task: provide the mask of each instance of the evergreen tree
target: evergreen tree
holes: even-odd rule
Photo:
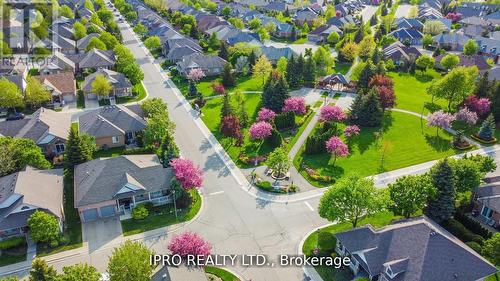
[[[379,62],[376,67],[376,74],[381,75],[385,75],[386,73],[386,67],[384,61],[379,61]]]
[[[293,26],[292,29],[291,33],[290,38],[293,42],[294,40],[295,42],[297,34],[295,26]]]
[[[362,24],[361,24],[357,31],[356,32],[354,36],[354,42],[358,44],[361,42],[364,37],[364,28]]]
[[[374,64],[378,64],[381,60],[381,55],[380,51],[376,48],[374,52],[373,53],[372,57],[372,61]]]
[[[297,60],[295,70],[297,74],[297,76],[298,86],[303,85],[304,81],[303,72],[304,74],[305,61],[304,56],[301,55],[303,54],[300,54]],[[307,56],[310,58],[313,56]]]
[[[193,39],[198,39],[199,37],[199,32],[197,27],[198,26],[194,24],[194,25],[191,26],[190,31],[190,37],[195,38]]]
[[[263,106],[266,108],[274,111],[275,112],[281,112],[285,101],[289,96],[288,90],[288,86],[283,76],[276,71],[275,71],[271,73],[271,76],[267,80],[263,90],[263,98],[262,96]]]
[[[32,266],[29,275],[29,281],[56,281],[57,279],[57,272],[53,267],[48,265],[45,261],[40,258],[35,258],[32,263]]]
[[[385,4],[383,4],[381,10],[381,16],[386,16],[388,14],[388,10]]]
[[[65,156],[64,158],[67,165],[72,166],[85,162],[92,159],[92,155],[88,155],[86,147],[79,134],[78,130],[75,126],[71,126],[67,142],[65,148]]]
[[[368,60],[366,64],[362,70],[359,76],[357,87],[360,89],[368,89],[368,85],[371,79],[375,74],[375,71],[373,63],[369,60]]]
[[[164,167],[168,167],[171,160],[179,157],[179,150],[171,133],[171,132],[167,131],[167,132],[162,140],[160,148],[160,158]]]
[[[431,176],[433,184],[437,191],[437,195],[429,200],[428,199],[427,207],[423,210],[427,216],[439,223],[448,220],[452,215],[454,211],[454,182],[453,171],[447,159],[444,159],[437,164],[431,171]]]
[[[198,91],[195,83],[193,82],[195,81],[191,81],[189,82],[188,91],[188,95],[191,97],[195,97],[197,95]]]
[[[304,69],[303,75],[304,85],[308,87],[314,87],[316,83],[316,68],[315,63],[312,57],[308,57],[305,64]]]
[[[294,55],[292,55],[287,64],[286,75],[287,82],[291,88],[295,88],[298,87],[297,74],[295,70],[296,68],[296,64]]]
[[[351,108],[350,118],[352,122],[361,126],[368,127],[377,127],[381,125],[383,117],[383,111],[381,107],[378,95],[375,89],[371,89],[366,95],[358,95],[353,104]]]
[[[219,57],[220,57],[226,60],[228,59],[228,52],[227,45],[225,43],[221,43],[220,49],[219,52]]]
[[[237,112],[238,118],[240,122],[241,127],[243,128],[247,127],[249,122],[249,118],[248,114],[246,110],[246,100],[242,92],[237,91],[234,95],[234,96],[236,100],[237,108]]]
[[[491,107],[492,113],[494,117],[497,122],[500,122],[500,82],[493,82],[492,84],[492,88],[490,96],[490,99],[492,103]]]
[[[376,14],[374,15],[370,18],[370,26],[373,26],[377,24],[377,16]]]
[[[249,68],[250,70],[251,71],[256,62],[256,55],[253,49],[252,51],[248,57]]]
[[[495,126],[495,122],[492,114],[490,114],[483,122],[481,126],[478,134],[481,139],[486,140],[492,140],[494,136]]]
[[[286,7],[284,14],[285,17],[290,17],[290,13],[288,7]]]
[[[226,116],[233,115],[233,109],[230,100],[230,95],[227,93],[226,92],[223,96],[223,102],[221,110],[221,121]]]
[[[489,73],[487,70],[483,75],[478,82],[476,87],[476,91],[475,91],[477,96],[482,98],[487,97],[490,95],[491,87],[488,77],[489,77]]]
[[[222,85],[225,87],[233,87],[237,84],[236,83],[232,67],[230,63],[229,62],[224,65],[222,76]]]

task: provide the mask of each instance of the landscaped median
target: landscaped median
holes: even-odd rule
[[[211,280],[232,281],[240,281],[240,279],[232,273],[222,268],[210,266],[206,266],[205,265],[204,270],[208,277],[208,280],[213,281]]]

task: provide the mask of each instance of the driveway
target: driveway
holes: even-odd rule
[[[96,250],[109,244],[114,244],[122,239],[122,230],[120,221],[118,216],[109,218],[96,220],[97,221],[83,223],[83,242],[87,242],[89,247],[89,251],[92,252]]]
[[[366,5],[360,13],[361,16],[364,22],[365,22],[369,21],[371,17],[375,14],[377,9],[378,9],[378,6],[368,5]]]
[[[321,90],[317,89],[309,88],[302,88],[298,90],[291,91],[290,94],[293,97],[303,97],[305,100],[306,104],[313,106],[321,97]]]
[[[402,4],[400,5],[399,5],[396,11],[395,16],[396,19],[404,17],[407,17],[409,11],[412,6],[413,5],[407,4]]]

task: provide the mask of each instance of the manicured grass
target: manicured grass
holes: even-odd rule
[[[495,275],[490,276],[484,280],[488,281],[500,281],[500,273],[496,273]]]
[[[105,150],[103,149],[95,151],[93,157],[96,158],[116,157],[122,155],[125,150],[125,147],[121,146],[123,147],[119,147],[109,148]]]
[[[389,72],[389,76],[393,79],[396,98],[396,108],[403,109],[419,113],[421,113],[425,102],[428,104],[424,112],[424,116],[431,111],[435,111],[441,108],[446,108],[446,101],[444,100],[435,98],[434,101],[435,105],[431,105],[432,96],[427,93],[427,89],[434,79],[438,79],[442,76],[434,70],[428,70],[423,76],[419,70],[413,75],[408,73],[396,72]]]
[[[4,266],[21,262],[26,261],[27,257],[26,253],[22,254],[4,254],[0,255],[0,267]]]
[[[308,256],[313,255],[313,251],[317,246],[319,249],[319,256],[330,256],[335,251],[336,241],[334,234],[340,232],[348,230],[352,228],[352,224],[348,222],[344,223],[341,223],[322,228],[308,236],[304,242],[302,249],[303,253]],[[346,268],[336,269],[333,267],[321,266],[315,268],[319,275],[326,281],[346,281],[352,279],[352,273]],[[375,228],[379,228],[389,224],[393,221],[401,218],[396,216],[391,212],[381,212],[369,217],[364,218],[358,223],[358,227],[363,225],[370,224]]]
[[[209,266],[205,266],[204,268],[205,272],[216,276],[220,278],[223,281],[239,281],[240,279],[235,276],[235,275],[228,271],[218,267]]]
[[[298,153],[294,160],[295,167],[300,170],[301,162],[314,169],[321,174],[339,178],[346,174],[355,172],[361,176],[368,176],[441,158],[458,153],[450,144],[452,136],[443,130],[439,130],[439,135],[436,135],[436,129],[428,127],[424,121],[421,127],[421,120],[415,116],[398,112],[389,112],[385,114],[382,130],[382,135],[377,140],[376,135],[380,135],[380,128],[362,128],[360,135],[353,138],[349,147],[350,153],[349,157],[337,159],[334,169],[332,165],[333,159],[329,153],[310,155]],[[327,184],[310,180],[311,184],[321,187]],[[301,174],[308,180],[309,176],[302,169]],[[344,128],[343,123],[338,129]]]
[[[236,77],[236,87],[232,87],[226,88],[226,91],[230,93],[234,92],[238,90],[243,92],[246,91],[262,91],[262,80],[254,78],[250,76],[240,76],[242,75]],[[221,81],[220,77],[206,77],[200,81],[197,85],[198,91],[202,93],[205,97],[217,95],[212,89],[212,83]],[[172,80],[176,85],[179,89],[183,95],[187,96],[188,92],[188,82],[186,78],[180,77],[173,77]]]
[[[288,146],[291,149],[295,144],[299,138],[302,134],[305,129],[314,116],[314,112],[310,111],[308,116],[307,116],[305,121],[299,128],[299,129],[295,135],[291,140]]]
[[[146,99],[146,91],[143,86],[142,83],[137,83],[139,84],[134,85],[132,89],[133,95],[129,97],[117,97],[116,99],[116,103],[119,104],[124,103],[137,102],[143,100],[145,97]]]
[[[334,70],[335,73],[340,73],[344,75],[348,72],[352,65],[353,64],[347,63],[339,63],[335,65]]]
[[[189,193],[192,199],[192,203],[188,208],[182,209],[177,209],[177,219],[175,216],[174,204],[170,204],[166,205],[163,213],[159,215],[151,214],[149,216],[142,220],[129,219],[121,221],[123,233],[124,236],[128,236],[163,227],[187,221],[192,220],[199,211],[201,207],[202,199],[198,192],[195,190],[191,190]]]
[[[85,108],[85,98],[83,92],[80,90],[78,90],[77,95],[77,107],[78,109],[82,109]]]
[[[74,184],[73,169],[65,169],[64,174],[64,205],[65,227],[63,234],[67,242],[54,248],[51,248],[46,245],[38,244],[37,251],[37,256],[43,256],[77,248],[82,246],[82,229],[77,209],[74,208]]]

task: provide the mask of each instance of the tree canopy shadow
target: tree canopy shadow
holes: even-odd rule
[[[443,152],[448,150],[450,147],[450,142],[442,137],[438,135],[432,135],[426,134],[425,137],[427,144],[428,144],[434,149],[439,152]]]

